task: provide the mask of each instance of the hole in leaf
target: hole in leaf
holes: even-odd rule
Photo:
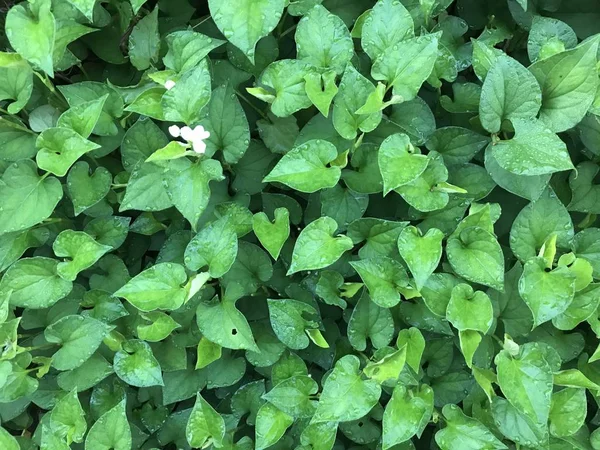
[[[544,267],[544,271],[547,273],[551,272],[551,268],[546,267],[545,269]]]
[[[231,334],[235,336],[235,334],[236,336],[238,332],[237,329],[233,328],[231,331]]]
[[[359,422],[358,423],[358,427],[363,427],[364,423],[361,421]]]

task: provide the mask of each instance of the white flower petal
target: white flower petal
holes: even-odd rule
[[[180,136],[181,134],[181,130],[177,125],[173,125],[169,127],[168,130],[171,135],[171,136],[176,138]]]
[[[172,80],[167,80],[164,85],[164,87],[168,90],[172,89],[175,85],[176,83]]]
[[[206,131],[204,131],[201,133],[196,135],[196,138],[201,139],[208,139],[210,136],[211,135],[210,132]]]
[[[206,145],[203,141],[199,140],[195,140],[194,142],[193,140],[193,149],[195,153],[201,154],[205,153],[206,149]]]
[[[190,127],[186,126],[184,126],[181,130],[181,137],[184,139],[189,142],[193,140],[195,136],[193,131]]]

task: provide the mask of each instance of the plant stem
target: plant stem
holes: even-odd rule
[[[238,96],[260,115],[263,119],[268,120],[270,120],[269,119],[265,113],[257,107],[248,99],[240,92],[236,89],[235,91]]]

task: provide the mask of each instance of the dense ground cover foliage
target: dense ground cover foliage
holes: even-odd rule
[[[495,449],[599,450],[600,224],[600,97],[599,58],[600,4],[598,0],[104,0],[30,0],[4,9],[0,74],[0,450],[260,449],[301,450],[389,449],[468,450]]]

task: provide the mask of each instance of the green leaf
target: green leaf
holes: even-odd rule
[[[162,98],[166,91],[165,87],[154,87],[143,91],[124,109],[128,112],[138,113],[138,114],[160,120],[165,120],[165,114],[161,102]],[[141,120],[147,120],[143,116]]]
[[[298,58],[311,64],[321,71],[332,70],[338,74],[342,73],[354,54],[354,46],[348,29],[342,20],[337,16],[332,14],[320,5],[316,5],[299,21],[295,35],[295,40],[297,44]]]
[[[58,264],[56,269],[59,276],[69,281],[74,281],[79,273],[95,264],[103,255],[112,250],[112,247],[98,243],[92,237],[85,233],[71,230],[65,230],[58,235],[55,240],[52,247],[57,257],[66,258],[70,260]]]
[[[574,434],[583,426],[587,413],[587,402],[585,393],[585,389],[577,388],[566,388],[558,392],[552,394],[552,399],[549,419],[550,421],[550,431],[554,436],[561,437],[569,436]]]
[[[472,330],[459,330],[459,339],[460,347],[461,351],[465,358],[465,362],[469,368],[473,369],[473,358],[475,353],[479,347],[483,338],[481,334],[477,331]]]
[[[27,370],[21,366],[27,366],[31,361],[31,356],[28,354],[24,354],[11,361],[4,361],[0,363],[0,372],[2,375],[0,390],[0,398],[4,404],[32,395],[38,388],[39,384],[38,380],[29,376]]]
[[[487,145],[490,139],[486,137],[466,128],[456,127],[451,126],[437,129],[426,142],[427,149],[441,154],[444,160],[447,165],[462,164],[469,162],[477,153]]]
[[[140,340],[130,340],[123,343],[122,348],[115,354],[113,364],[116,375],[122,380],[129,385],[139,387],[162,386],[163,381],[160,364],[154,356],[151,348],[148,343]]]
[[[359,218],[364,214],[368,207],[369,202],[369,198],[367,194],[356,192],[348,188],[344,188],[339,184],[332,188],[325,190],[320,194],[321,204],[321,214],[331,217],[338,223],[340,231],[345,231],[350,223]]]
[[[511,403],[500,397],[494,397],[492,405],[492,411],[494,423],[505,437],[522,445],[545,445],[548,441],[548,429],[547,424],[536,424],[534,421],[518,411]]]
[[[449,198],[448,193],[437,187],[442,183],[446,182],[448,178],[448,171],[443,162],[441,155],[431,152],[428,156],[428,164],[425,170],[414,180],[395,189],[400,194],[405,201],[414,208],[422,212],[434,211],[443,208],[448,204]]]
[[[202,119],[201,111],[204,106],[208,104],[211,97],[211,80],[207,62],[205,60],[198,65],[184,73],[179,79],[173,87],[162,96],[161,102],[165,120],[176,122],[182,122],[189,126],[197,123]]]
[[[112,175],[107,169],[101,166],[96,168],[94,172],[90,173],[90,168],[87,162],[79,161],[73,165],[68,174],[67,179],[67,190],[73,204],[75,215],[79,215],[87,209],[95,205],[107,196],[110,189],[112,181]]]
[[[87,428],[87,424],[85,420],[85,414],[82,408],[77,395],[77,391],[74,389],[62,397],[55,405],[50,414],[50,426],[54,433],[66,439],[68,443],[76,442],[78,443],[82,442]]]
[[[230,300],[225,300],[220,301],[215,297],[211,302],[201,302],[198,306],[196,313],[196,320],[201,333],[209,340],[223,347],[233,349],[245,349],[255,351],[259,351],[254,340],[252,331],[245,317],[235,306],[235,302]]]
[[[30,98],[33,90],[33,73],[31,68],[27,62],[17,53],[0,52],[0,80],[3,82],[0,86],[0,99],[5,100],[13,100],[6,109],[11,114],[15,114],[22,110],[26,105]]]
[[[547,189],[540,198],[523,208],[514,221],[510,233],[510,247],[514,254],[523,262],[537,255],[543,244],[552,234],[556,234],[558,248],[569,248],[574,235],[572,221],[567,210],[551,189]]]
[[[585,259],[592,264],[593,270],[594,278],[598,278],[600,274],[600,257],[598,249],[598,237],[600,237],[600,229],[596,228],[588,228],[583,230],[582,230],[574,236],[573,242],[571,247],[577,257],[580,257]]]
[[[170,316],[165,313],[158,311],[152,312],[140,315],[144,321],[152,322],[149,325],[141,324],[137,325],[136,330],[138,337],[143,340],[149,342],[159,342],[165,339],[170,335],[172,331],[180,327],[180,325]]]
[[[133,28],[128,41],[129,57],[132,65],[139,70],[144,70],[157,62],[160,48],[160,37],[158,27],[158,8],[156,8],[140,20]]]
[[[225,43],[225,42],[188,29],[188,30],[175,31],[167,35],[165,39],[167,43],[168,50],[163,59],[164,65],[168,68],[179,74],[186,72],[195,67],[214,49]]]
[[[0,428],[0,443],[5,450],[20,450],[19,442],[7,431],[3,428]]]
[[[457,234],[450,237],[447,242],[446,251],[450,264],[457,274],[470,281],[485,285],[503,292],[504,276],[504,259],[501,247],[493,234],[480,227],[475,226],[465,228]]]
[[[553,132],[561,132],[571,128],[581,121],[592,103],[599,83],[598,72],[596,65],[596,57],[598,49],[598,38],[596,37],[583,42],[574,49],[562,52],[548,58],[537,61],[529,69],[540,84],[542,91],[542,107],[540,111],[540,118]]]
[[[105,103],[108,98],[108,93],[98,99],[80,103],[70,108],[59,117],[56,125],[57,127],[68,128],[74,131],[78,134],[87,139],[94,129],[100,117]]]
[[[154,211],[166,209],[172,206],[172,203],[163,182],[165,169],[157,164],[153,163],[146,163],[142,161],[135,166],[132,172],[121,204],[119,208],[120,212],[131,209],[135,209],[145,211]],[[174,173],[176,168],[172,168],[170,173]],[[183,166],[184,162],[179,165]]]
[[[36,161],[40,169],[48,171],[55,175],[62,177],[66,175],[72,165],[83,155],[93,150],[100,148],[100,146],[84,138],[75,131],[69,128],[58,127],[56,128],[50,128],[41,133],[36,141],[36,145],[39,150],[36,156]]]
[[[428,165],[429,159],[410,143],[409,137],[405,134],[393,134],[385,139],[381,145],[378,154],[378,161],[384,186],[384,195],[399,187],[412,182],[424,172]]]
[[[364,282],[374,303],[384,308],[390,308],[396,305],[400,302],[400,290],[408,286],[408,277],[406,271],[402,265],[393,259],[381,256],[372,258],[355,261],[350,263]]]
[[[167,197],[190,223],[195,231],[200,218],[208,206],[211,193],[210,181],[219,181],[223,179],[222,165],[217,161],[210,159],[203,159],[193,163],[186,159],[172,161],[168,169],[164,174],[166,190],[161,183],[158,187],[166,191]],[[143,182],[140,174],[140,197],[136,200],[135,204],[139,203],[144,200],[145,194],[142,190],[147,183],[155,183],[160,176],[158,166],[154,166],[150,171],[149,177],[145,177]],[[157,187],[156,202],[159,210],[163,205],[163,192],[159,192]],[[142,172],[145,166],[142,165]],[[127,192],[124,203],[127,198]]]
[[[81,366],[69,371],[61,372],[57,377],[57,384],[64,390],[69,389],[74,387],[79,392],[89,389],[96,385],[104,379],[113,374],[113,370],[112,365],[107,362],[97,351],[85,362]]]
[[[270,64],[261,74],[257,84],[261,87],[253,88],[248,88],[248,92],[265,101],[271,102],[271,110],[274,115],[278,117],[285,118],[302,109],[309,108],[312,104],[305,91],[305,79],[306,75],[314,70],[310,64],[300,60],[284,59]]]
[[[49,231],[45,228],[36,228],[25,231],[5,234],[0,236],[0,271],[4,271],[22,256],[27,249],[39,247],[43,245],[49,238]]]
[[[423,352],[425,348],[425,341],[423,336],[417,328],[411,327],[411,328],[400,330],[396,343],[396,347],[400,348],[405,345],[407,349],[406,354],[406,362],[415,372],[419,371],[420,364]]]
[[[226,162],[230,164],[236,163],[241,159],[248,148],[250,140],[250,133],[247,119],[240,103],[231,84],[219,87],[212,92],[211,99],[207,108],[207,120],[204,128],[210,131],[210,137],[206,140],[208,154],[213,154],[217,151],[222,151]]]
[[[521,121],[534,119],[540,110],[542,99],[540,87],[534,77],[527,69],[514,59],[507,56],[502,56],[496,59],[488,72],[482,87],[481,98],[479,106],[479,117],[484,128],[491,133],[499,133],[503,121],[511,120],[516,128],[515,120]]]
[[[76,8],[91,22],[93,22],[93,18],[94,8],[97,0],[68,0],[68,2]]]
[[[23,160],[12,164],[3,173],[0,183],[0,195],[2,199],[2,206],[0,210],[0,234],[24,230],[43,221],[50,216],[63,195],[60,183],[55,177],[39,177],[34,161]]]
[[[314,104],[324,117],[328,117],[331,104],[338,91],[338,88],[335,82],[336,74],[332,69],[322,74],[315,72],[311,72],[305,75],[305,91],[310,101]]]
[[[25,158],[31,158],[36,155],[37,150],[35,144],[38,135],[25,128],[18,119],[9,120],[5,120],[8,116],[4,116],[0,123],[0,143],[3,147],[3,151],[0,156],[0,160],[5,161],[18,161]],[[35,123],[31,118],[30,123]],[[34,115],[33,110],[31,115]]]
[[[225,423],[223,417],[204,399],[200,393],[197,393],[196,401],[188,420],[185,431],[187,442],[194,448],[202,448],[206,442],[210,439],[215,445],[219,445],[223,440],[225,436]]]
[[[521,413],[531,419],[534,423],[545,424],[548,419],[551,405],[552,383],[552,371],[544,358],[544,354],[538,343],[526,343],[521,347],[516,355],[511,355],[507,350],[503,350],[495,356],[495,362],[497,367],[498,383],[506,399]]]
[[[259,212],[253,216],[253,230],[259,240],[263,246],[269,253],[274,260],[278,259],[280,252],[288,238],[290,234],[289,213],[286,208],[277,208],[274,212],[274,220],[272,223],[264,212]]]
[[[400,349],[386,355],[378,361],[373,362],[369,361],[363,371],[363,372],[367,377],[376,381],[382,385],[388,382],[392,383],[396,382],[402,371],[405,365],[407,351],[406,346],[400,347]]]
[[[600,213],[600,209],[597,205],[600,200],[600,186],[593,183],[600,169],[597,165],[591,162],[583,162],[577,165],[576,171],[572,172],[569,178],[569,183],[572,195],[568,207],[569,211],[573,211],[596,214]]]
[[[438,431],[435,436],[435,440],[442,450],[449,450],[453,449],[456,442],[460,441],[461,448],[472,450],[479,449],[493,450],[500,449],[507,449],[508,447],[495,437],[493,433],[480,422],[478,420],[468,417],[457,405],[445,405],[442,412],[446,420],[446,427]]]
[[[392,49],[403,41],[414,36],[414,26],[412,17],[402,3],[391,0],[383,0],[376,3],[372,10],[367,15],[362,26],[361,39],[361,44],[364,50],[374,62],[380,56]]]
[[[11,7],[6,15],[5,24],[6,35],[11,45],[19,54],[33,65],[52,77],[54,75],[52,58],[56,28],[55,19],[51,9],[51,0],[32,0],[27,5],[21,4]]]
[[[600,286],[597,284],[591,284],[575,294],[573,299],[565,311],[553,318],[552,322],[555,327],[561,330],[570,330],[574,328],[580,323],[590,318],[596,310],[600,301]]]
[[[359,256],[364,259],[380,256],[397,257],[398,255],[397,240],[403,228],[407,226],[407,222],[397,222],[373,218],[363,218],[355,221],[349,225],[347,234],[352,240],[354,244],[364,243],[359,252]]]
[[[296,147],[292,150],[286,153],[271,171],[263,180],[263,182],[279,182],[302,192],[315,192],[321,189],[330,188],[336,185],[341,175],[341,169],[336,166],[328,166],[337,156],[337,151],[334,145],[329,142],[317,139],[309,141]]]
[[[145,118],[137,121],[128,129],[124,136],[121,148],[121,158],[123,166],[127,171],[131,172],[137,164],[144,161],[158,150],[165,147],[169,142],[164,134],[160,129],[152,120]]]
[[[383,308],[374,303],[364,291],[353,311],[348,324],[348,339],[353,347],[359,351],[364,351],[367,346],[366,340],[368,337],[375,348],[380,348],[384,347],[390,343],[394,334],[394,323],[392,315],[388,308]]]
[[[264,283],[270,280],[273,275],[273,269],[271,261],[267,253],[257,246],[242,240],[238,244],[238,254],[234,263],[231,268],[222,280],[225,287],[230,290],[231,297],[236,299],[245,294],[253,294]]]
[[[494,319],[493,314],[493,307],[489,297],[483,291],[474,291],[470,285],[462,283],[453,288],[447,308],[446,317],[449,322],[460,331],[472,330],[486,334],[490,328]]]
[[[60,277],[57,272],[58,261],[49,258],[39,257],[23,258],[12,265],[4,274],[0,283],[0,293],[8,295],[10,304],[18,307],[36,309],[48,308],[70,293],[73,286],[71,282]]]
[[[197,234],[192,239],[186,247],[184,260],[187,267],[191,270],[197,271],[202,268],[208,266],[208,272],[212,278],[217,278],[221,277],[228,272],[235,260],[238,250],[238,241],[235,230],[228,220],[224,217],[212,223],[205,227]]]
[[[253,65],[254,63],[255,48],[258,41],[275,29],[282,15],[285,5],[285,0],[261,0],[257,2],[250,0],[239,0],[235,4],[224,0],[209,0],[209,6],[212,18],[221,32],[229,41],[243,52]]]
[[[565,144],[558,136],[544,126],[544,124],[538,121],[523,120],[514,118],[512,122],[515,129],[515,135],[512,139],[490,144],[490,154],[500,166],[512,174],[530,176],[549,174],[574,168]]]
[[[114,294],[117,296],[124,298],[136,308],[142,311],[148,312],[158,309],[173,310],[177,309],[186,301],[188,293],[186,288],[182,286],[187,280],[187,275],[183,266],[172,263],[158,263],[142,272],[130,280]]]
[[[276,444],[282,437],[287,429],[293,424],[294,419],[290,416],[269,403],[264,403],[257,412],[255,432],[256,436],[256,449],[261,450]]]
[[[391,399],[386,406],[383,418],[383,449],[387,449],[407,441],[414,436],[420,437],[427,424],[430,420],[433,412],[433,398],[434,394],[431,388],[427,385],[423,385],[419,388],[414,390],[408,388],[398,383],[394,389]]]
[[[85,446],[85,450],[129,450],[132,445],[132,438],[131,429],[126,414],[126,400],[123,399],[105,413],[92,425],[86,438]]]
[[[310,341],[308,336],[305,332],[310,329],[317,329],[319,326],[319,317],[316,309],[309,304],[297,300],[289,299],[268,299],[269,316],[272,328],[279,340],[288,347],[294,350],[299,350],[308,347]]]
[[[533,314],[535,327],[549,320],[566,311],[568,307],[573,300],[575,291],[575,277],[568,268],[564,266],[560,266],[553,270],[549,271],[546,268],[546,264],[542,258],[537,257],[529,260],[525,263],[523,273],[519,281],[519,293]]]
[[[293,148],[299,133],[299,130],[296,118],[292,116],[282,118],[269,114],[269,120],[258,120],[256,124],[261,138],[266,146],[271,152],[276,153],[285,154]]]
[[[551,174],[533,176],[517,175],[501,167],[492,155],[493,147],[489,145],[485,152],[485,167],[491,177],[496,184],[509,192],[526,199],[532,201],[539,199],[550,182]]]
[[[338,260],[346,251],[350,250],[353,246],[351,239],[344,235],[334,236],[338,227],[336,221],[328,217],[322,217],[308,224],[301,232],[294,247],[291,263],[288,271],[288,275],[301,271],[319,269],[329,266]]]
[[[282,381],[272,388],[269,392],[261,397],[285,413],[295,418],[310,418],[314,413],[317,401],[310,399],[318,392],[318,385],[313,379],[307,376],[300,375],[294,376]]]
[[[411,226],[402,230],[398,239],[398,249],[401,256],[408,266],[415,280],[418,291],[426,284],[427,280],[435,270],[439,264],[442,253],[442,241],[444,237],[443,233],[439,230],[435,228],[430,228],[424,236],[419,229]]]
[[[360,361],[355,355],[346,355],[337,361],[333,370],[323,384],[323,388],[316,411],[311,422],[315,423],[326,422],[346,422],[359,419],[368,413],[378,401],[381,394],[381,388],[375,381],[362,379],[359,372]]]
[[[66,99],[70,107],[77,106],[84,103],[96,100],[106,95],[109,95],[103,106],[103,110],[94,128],[93,133],[101,136],[113,136],[118,134],[118,128],[115,123],[115,119],[120,118],[123,112],[123,99],[117,91],[104,83],[87,81],[68,85],[58,86],[58,89]]]
[[[50,325],[44,332],[44,336],[48,342],[58,344],[62,347],[52,356],[52,366],[58,370],[71,370],[80,366],[92,355],[101,344],[103,339],[114,327],[92,318],[75,315],[67,315]]]
[[[407,39],[396,44],[378,57],[374,62],[371,71],[372,77],[376,80],[385,82],[388,87],[393,86],[393,94],[399,96],[405,101],[414,99],[422,85],[431,74],[438,54],[438,40],[440,36],[437,32]]]
[[[539,58],[542,59],[551,55],[546,55],[548,48],[558,44],[562,44],[562,49],[569,49],[575,47],[578,42],[576,34],[568,24],[556,19],[542,16],[534,15],[527,43],[527,49],[530,60],[534,62]]]
[[[353,140],[358,136],[358,130],[366,133],[374,130],[380,123],[382,116],[381,111],[369,114],[357,114],[356,112],[366,103],[368,98],[375,90],[375,86],[366,78],[362,75],[350,64],[349,64],[343,74],[340,84],[339,91],[334,100],[333,114],[332,118],[335,129],[343,139]]]

